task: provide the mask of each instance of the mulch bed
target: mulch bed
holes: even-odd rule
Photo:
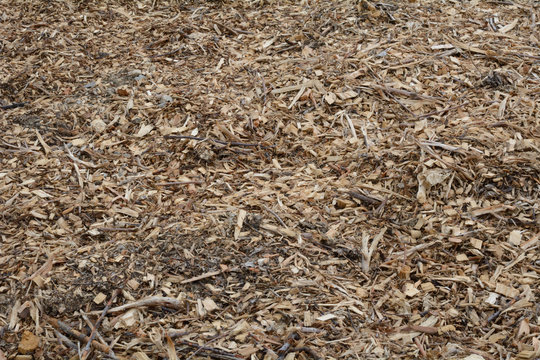
[[[0,1],[0,359],[148,359],[356,359],[385,358],[540,359],[540,160],[540,4],[535,1],[312,1],[15,1]]]

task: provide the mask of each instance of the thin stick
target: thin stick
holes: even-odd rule
[[[395,192],[384,188],[368,184],[360,183],[356,185],[362,188],[366,188],[372,190],[386,193],[400,198],[406,200],[410,201],[414,201],[414,200],[408,197]]]
[[[349,191],[348,194],[352,197],[356,199],[358,199],[369,204],[379,204],[383,202],[384,201],[374,197],[364,195],[360,193],[353,191]]]
[[[422,144],[420,145],[437,147],[453,152],[458,152],[464,150],[460,148],[450,145],[444,144],[444,143],[427,140],[419,143]]]
[[[30,276],[24,279],[23,281],[29,281],[34,279],[35,277],[40,276],[46,277],[47,273],[52,270],[55,258],[54,253],[50,255],[49,256],[46,262],[35,272]]]
[[[212,277],[218,275],[222,273],[222,271],[211,271],[198,276],[194,277],[181,281],[181,284],[185,284],[198,281],[207,278]]]
[[[61,321],[44,314],[43,317],[48,323],[57,329],[64,331],[68,335],[79,340],[85,342],[89,340],[90,338],[82,333],[74,329],[67,324]],[[102,344],[97,341],[93,340],[91,343],[92,347],[93,347],[105,353],[110,353],[110,348]]]
[[[399,105],[406,111],[410,113],[411,115],[415,116],[417,115],[404,104],[391,93],[393,92],[387,92],[388,95]]]
[[[423,149],[433,157],[435,158],[450,168],[458,172],[469,181],[473,181],[474,179],[470,173],[465,169],[462,167],[458,165],[452,164],[445,160],[429,146],[424,145],[420,142],[418,140],[414,139],[414,140],[419,147]]]
[[[37,137],[44,150],[46,155],[48,155],[51,151],[50,147],[48,146],[41,135],[37,129],[34,129]]]
[[[203,346],[199,348],[185,360],[189,360],[191,359],[202,350],[203,350],[203,347],[207,347],[212,343],[228,335],[228,333],[224,334],[223,334],[213,339],[208,342]]]
[[[120,292],[120,289],[116,289],[113,293],[111,297],[103,310],[100,316],[96,322],[93,328],[88,341],[82,353],[81,359],[84,360],[88,357],[90,350],[91,343],[95,337],[97,333],[97,330],[111,306],[113,301],[115,300],[117,296]]]
[[[54,329],[54,332],[58,339],[60,344],[65,345],[75,350],[79,349],[78,348],[77,345],[70,340],[64,335],[58,331],[59,330]]]
[[[465,350],[471,352],[471,353],[479,355],[489,360],[495,360],[495,358],[488,353],[483,351],[467,347],[462,347],[464,351]]]
[[[265,105],[267,100],[267,90],[264,78],[258,71],[257,73],[260,78],[261,78],[262,84],[263,101],[263,105]]]
[[[106,341],[105,340],[98,331],[96,334],[97,338],[102,342],[100,343],[107,345],[111,348],[110,353],[107,355],[113,359],[117,359],[117,358],[113,350],[112,351],[113,345],[108,345]],[[94,325],[90,320],[86,314],[82,313],[81,315],[86,322],[89,327],[93,328],[95,326]]]
[[[418,99],[418,100],[422,99],[429,100],[444,100],[444,98],[438,97],[426,96],[428,95],[423,95],[413,92],[401,89],[394,88],[386,86],[382,86],[377,84],[369,84],[368,86],[374,89],[385,91],[385,92],[390,93],[396,94],[409,97],[413,99]]]
[[[205,356],[209,358],[221,360],[244,360],[244,358],[238,357],[234,355],[228,355],[215,353],[209,352],[204,352],[199,355],[204,356]],[[166,353],[159,353],[158,355],[164,358],[168,358],[168,354]]]
[[[490,323],[494,321],[505,311],[517,302],[521,297],[521,295],[517,295],[519,296],[514,297],[511,301],[502,308],[497,311],[493,314],[487,319],[487,323]]]
[[[309,355],[312,359],[317,360],[322,360],[322,358],[312,349],[308,347],[304,346],[302,347],[298,347],[290,349],[289,353],[292,352],[303,352]]]
[[[263,205],[264,209],[273,215],[279,222],[283,227],[287,228],[287,226],[281,218],[273,211],[267,207],[268,206]]]
[[[437,334],[438,332],[438,328],[434,327],[415,325],[407,325],[409,326],[405,326],[398,330],[401,332],[417,332],[429,334]]]
[[[213,20],[211,20],[211,22],[218,26],[222,27],[223,28],[229,32],[230,33],[234,33],[232,34],[237,35],[240,33],[234,29],[227,26],[221,23],[217,22]]]
[[[415,337],[414,339],[415,343],[417,346],[423,358],[427,357],[427,355],[422,344],[418,338],[419,337]]]
[[[196,348],[201,351],[206,351],[214,354],[208,354],[208,356],[217,355],[221,358],[234,359],[243,359],[233,354],[223,350],[217,348],[206,346],[201,346],[195,343],[188,341],[180,339],[175,340],[175,341],[184,345]]]
[[[177,299],[169,297],[154,296],[144,299],[140,300],[120,306],[110,309],[108,313],[115,313],[124,311],[133,308],[141,307],[160,306],[164,306],[176,309],[182,308],[183,302]]]
[[[64,144],[65,149],[68,154],[68,157],[76,163],[79,163],[87,167],[95,168],[99,167],[93,164],[79,159],[75,157],[67,146],[68,145]]]
[[[169,186],[178,185],[197,184],[203,184],[203,182],[201,181],[194,180],[192,181],[179,181],[169,182],[157,183],[154,185],[159,186]]]
[[[358,138],[357,135],[356,131],[354,127],[354,125],[351,119],[347,113],[344,113],[344,115],[350,128],[353,138],[356,139]]]
[[[101,227],[103,228],[98,228],[98,230],[103,231],[116,231],[127,232],[131,232],[139,230],[139,228],[138,227],[134,228],[130,228],[110,227]]]
[[[12,109],[20,107],[22,107],[27,104],[29,103],[27,102],[23,102],[19,103],[14,103],[7,105],[0,106],[1,109],[5,110]]]
[[[420,118],[429,117],[440,113],[444,113],[448,111],[456,109],[464,106],[470,103],[467,101],[463,103],[458,105],[447,107],[441,110],[435,111],[430,112],[425,114],[419,115],[414,116],[419,119]]]
[[[186,335],[190,334],[191,333],[187,331],[173,330],[174,331],[169,331],[166,335],[172,339],[173,339]]]
[[[211,141],[218,144],[229,146],[252,147],[256,147],[266,149],[275,147],[274,145],[270,146],[265,146],[258,143],[252,143],[234,142],[230,142],[209,138],[204,138],[192,136],[182,135],[165,135],[164,138],[169,139],[186,139],[200,141]]]
[[[183,48],[179,47],[169,52],[162,54],[157,54],[150,57],[150,58],[154,58],[168,56],[172,55],[176,53],[182,49]]]

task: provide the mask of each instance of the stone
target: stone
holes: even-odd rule
[[[38,348],[39,344],[39,338],[31,332],[29,331],[24,331],[20,342],[18,348],[18,350],[20,354],[28,354],[32,353]]]
[[[102,120],[98,118],[99,119],[96,119],[91,122],[91,126],[95,133],[101,133],[106,130],[107,126],[107,124]]]

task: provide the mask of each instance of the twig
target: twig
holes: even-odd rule
[[[28,103],[29,102],[22,102],[20,103],[14,103],[7,105],[0,106],[1,109],[4,110],[12,109],[20,107],[22,107]]]
[[[418,245],[412,247],[406,250],[397,252],[390,254],[391,260],[386,261],[384,264],[390,263],[394,261],[396,259],[402,257],[402,256],[407,257],[418,251],[423,250],[440,242],[437,240],[426,243],[422,243]]]
[[[305,352],[310,357],[315,360],[322,360],[315,351],[310,348],[306,346],[296,347],[292,346],[301,339],[300,335],[296,332],[292,332],[288,337],[286,342],[282,345],[278,351],[279,356],[277,360],[282,360],[286,358],[289,353],[294,352]]]
[[[39,152],[18,146],[13,145],[3,140],[1,140],[4,145],[10,148],[17,149],[15,150],[8,150],[5,152],[20,152],[36,154],[40,154]]]
[[[426,358],[427,356],[427,355],[423,346],[418,337],[415,337],[414,339],[415,343],[417,346],[422,356],[422,357]]]
[[[67,324],[61,321],[44,314],[43,316],[44,320],[57,329],[64,331],[68,335],[77,339],[82,342],[87,342],[90,338],[82,333],[74,329]],[[102,344],[95,340],[91,341],[91,346],[105,353],[110,354],[110,348]]]
[[[182,135],[165,135],[164,138],[169,139],[186,139],[200,141],[211,141],[215,143],[228,146],[251,147],[255,147],[265,149],[274,148],[274,145],[270,146],[265,146],[261,144],[257,143],[230,142],[209,138],[204,138],[192,136]]]
[[[318,354],[312,349],[308,347],[305,346],[301,347],[291,348],[289,352],[303,352],[310,356],[312,359],[317,360],[322,360],[322,357],[318,356]]]
[[[228,335],[228,333],[226,333],[216,337],[208,342],[203,346],[202,346],[193,352],[186,360],[190,360],[191,359],[202,350],[203,350],[204,347],[207,347],[212,343]]]
[[[443,98],[439,97],[435,97],[424,95],[423,95],[413,92],[401,89],[378,85],[379,84],[369,84],[368,86],[374,89],[381,90],[385,92],[409,97],[413,99],[422,100],[443,100]]]
[[[300,45],[298,44],[293,44],[293,45],[280,49],[276,50],[274,54],[279,54],[283,52],[295,49],[300,48]]]
[[[287,338],[286,342],[277,350],[277,354],[279,354],[279,356],[277,360],[284,360],[285,358],[290,352],[293,347],[293,344],[297,342],[300,338],[300,337],[296,332],[292,332]]]
[[[273,95],[295,91],[299,90],[303,87],[307,88],[316,85],[316,81],[312,80],[310,80],[301,84],[293,85],[280,88],[272,90],[271,93]]]
[[[188,279],[182,281],[181,284],[185,284],[198,281],[207,278],[212,277],[218,275],[222,273],[222,271],[214,271],[210,272]]]
[[[267,90],[264,78],[258,71],[257,74],[261,79],[262,83],[262,85],[263,101],[263,105],[266,104],[267,98]]]
[[[391,93],[393,92],[387,92],[388,96],[389,96],[399,105],[406,111],[412,115],[415,116],[417,115],[404,104]],[[397,90],[399,89],[395,89],[393,90]]]
[[[82,313],[81,315],[89,327],[93,328],[94,326],[94,322],[93,324],[85,313]],[[109,354],[107,355],[113,359],[117,359],[117,358],[113,350],[112,350],[114,342],[112,344],[108,345],[111,349]],[[99,332],[96,332],[96,336],[101,342],[103,344],[107,345],[107,343],[104,338],[103,338]]]
[[[195,348],[199,351],[206,351],[205,355],[215,358],[230,360],[237,360],[242,358],[235,355],[226,351],[217,348],[206,346],[202,346],[190,341],[185,340],[181,339],[174,340],[181,344]]]
[[[502,308],[495,312],[495,313],[488,317],[487,322],[488,323],[490,323],[496,320],[505,310],[509,308],[518,301],[521,297],[521,295],[517,295],[519,296],[514,297],[511,301]]]
[[[352,197],[356,199],[360,200],[369,204],[379,204],[383,202],[383,200],[378,199],[374,197],[364,195],[354,191],[349,191],[348,194]]]
[[[425,114],[419,115],[414,116],[419,119],[421,118],[428,117],[441,113],[445,113],[445,112],[459,108],[469,104],[469,101],[467,101],[463,103],[458,105],[447,107],[441,110],[433,111]]]
[[[294,105],[300,98],[305,91],[306,89],[306,87],[302,87],[298,92],[288,107],[289,110],[292,109],[292,108]]]
[[[351,134],[352,132],[353,139],[358,139],[357,134],[352,121],[348,114],[345,111],[344,115],[351,130]]]
[[[415,325],[409,325],[403,327],[398,330],[400,332],[417,332],[429,334],[438,334],[438,328],[434,327]]]
[[[155,296],[143,299],[130,303],[126,304],[113,308],[108,311],[110,313],[115,313],[124,311],[133,308],[141,307],[160,306],[164,306],[169,307],[175,309],[179,309],[183,306],[183,302],[175,298],[167,297]]]
[[[414,201],[412,198],[405,196],[390,190],[381,187],[363,183],[358,183],[357,186],[362,188],[366,188],[375,191],[383,192],[400,198],[406,200],[410,201]]]
[[[98,230],[103,231],[114,231],[129,232],[136,231],[140,228],[137,227],[133,228],[109,227],[101,227],[103,228],[98,228]]]
[[[153,50],[157,48],[157,47],[166,43],[171,40],[168,38],[162,38],[158,40],[151,43],[146,46],[145,45],[145,50]]]
[[[277,360],[284,360],[286,356],[289,352],[290,347],[291,349],[291,344],[288,342],[287,342],[281,346],[278,350],[278,353],[282,353],[280,354]]]
[[[26,278],[23,280],[24,282],[32,280],[37,276],[41,276],[45,277],[48,272],[52,270],[55,258],[55,254],[54,253],[50,255],[49,254],[47,261],[36,271],[30,276]]]
[[[301,327],[298,329],[300,332],[309,333],[319,333],[326,332],[326,330],[312,327]]]
[[[347,310],[346,316],[347,314],[347,319],[348,319],[351,325],[352,325],[355,332],[355,333],[359,333],[357,326],[355,325],[351,315],[349,309],[345,309]]]
[[[231,28],[225,25],[213,20],[211,20],[211,22],[218,26],[222,27],[223,28],[229,32],[230,33],[234,33],[232,34],[237,35],[240,33],[234,29]]]
[[[89,354],[91,343],[95,337],[97,333],[97,330],[111,306],[113,301],[115,300],[120,291],[119,289],[116,289],[113,293],[111,297],[103,310],[100,316],[96,322],[93,328],[88,341],[84,349],[83,350],[81,357],[82,360],[86,360]]]
[[[41,135],[37,129],[34,129],[37,137],[44,150],[46,155],[48,155],[51,151],[50,147],[48,146]]]
[[[269,208],[267,206],[263,205],[264,209],[273,215],[279,222],[283,227],[287,228],[287,226],[281,218],[273,211]]]
[[[186,335],[190,334],[190,332],[186,331],[176,330],[172,330],[167,333],[167,336],[173,339]]]
[[[275,358],[273,357],[277,356],[272,349],[265,345],[265,343],[254,334],[249,332],[249,336],[255,341],[256,345],[266,352],[267,355],[271,355],[270,358]],[[265,338],[265,341],[272,343],[276,345],[280,344],[268,338]]]
[[[370,266],[371,258],[378,244],[383,237],[388,227],[385,227],[374,237],[370,246],[368,246],[369,236],[366,231],[362,236],[362,248],[361,246],[362,262],[361,260],[362,271],[366,273],[369,272]]]
[[[429,154],[450,168],[454,170],[459,173],[468,180],[470,181],[474,181],[474,179],[470,173],[467,170],[460,166],[455,164],[450,163],[442,158],[439,154],[434,151],[430,146],[426,146],[416,139],[414,139],[414,140],[419,147],[423,149]]]
[[[74,161],[74,162],[79,163],[85,166],[93,168],[95,168],[99,167],[93,164],[79,159],[75,157],[65,143],[64,146],[68,154],[68,157]]]
[[[59,330],[54,329],[54,332],[58,339],[60,344],[66,345],[67,346],[75,350],[79,349],[78,348],[77,345],[70,340],[64,335],[58,331]]]
[[[463,349],[471,353],[479,355],[483,357],[488,360],[495,360],[495,357],[492,356],[488,353],[484,351],[479,350],[467,347],[462,347]]]
[[[163,57],[172,55],[176,53],[181,50],[181,47],[179,47],[169,52],[161,54],[157,54],[150,57],[151,58]]]
[[[195,180],[191,181],[179,181],[169,182],[157,183],[154,185],[159,186],[169,186],[178,185],[197,184],[203,184],[203,181],[198,180]]]
[[[427,140],[419,143],[422,145],[437,147],[453,152],[458,152],[463,150],[461,148],[445,144],[444,143]]]

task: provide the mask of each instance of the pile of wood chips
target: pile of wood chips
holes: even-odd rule
[[[534,359],[540,357],[540,47],[540,4],[536,1],[427,0],[405,1],[302,0],[146,1],[1,0],[0,15],[0,359],[52,359],[364,359],[377,358]]]

